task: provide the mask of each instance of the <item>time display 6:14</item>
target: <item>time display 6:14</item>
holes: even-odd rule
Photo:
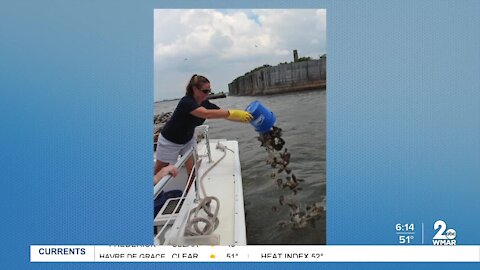
[[[403,224],[398,223],[395,227],[396,231],[405,231],[403,232],[411,231],[411,232],[415,231],[414,226],[414,224]]]

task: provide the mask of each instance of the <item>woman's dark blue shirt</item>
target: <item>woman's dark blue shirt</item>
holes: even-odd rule
[[[184,96],[179,102],[171,118],[165,125],[161,132],[164,138],[174,143],[180,144],[184,144],[191,140],[193,136],[194,132],[196,126],[202,125],[205,121],[205,119],[196,117],[189,113],[201,106],[207,109],[220,109],[218,106],[212,103],[207,100],[199,104],[196,102],[192,96]]]

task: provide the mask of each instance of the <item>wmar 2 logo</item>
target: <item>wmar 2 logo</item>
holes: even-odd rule
[[[433,241],[433,245],[456,245],[456,239],[455,241],[456,236],[456,232],[453,228],[447,229],[447,227],[446,223],[442,220],[437,220],[434,224],[434,228],[437,232],[433,238],[432,243]]]

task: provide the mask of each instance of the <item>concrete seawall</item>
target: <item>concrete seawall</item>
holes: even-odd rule
[[[281,64],[276,66],[266,67],[249,73],[243,76],[236,78],[233,82],[228,85],[229,89],[229,95],[239,96],[246,95],[265,95],[313,89],[326,89],[326,57],[319,58],[321,59]]]

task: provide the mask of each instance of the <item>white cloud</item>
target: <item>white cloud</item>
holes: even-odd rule
[[[266,64],[276,65],[280,62],[291,61],[292,49],[298,49],[300,56],[317,57],[326,52],[326,10],[172,10],[154,10],[154,53],[155,75],[155,99],[160,100],[164,98],[178,97],[184,93],[174,89],[184,85],[193,73],[205,74],[212,81],[217,78],[216,82],[222,90],[227,91],[227,84],[236,77],[241,75],[259,65]],[[171,82],[172,78],[178,79],[185,77],[181,82]],[[164,88],[166,83],[171,85]]]

